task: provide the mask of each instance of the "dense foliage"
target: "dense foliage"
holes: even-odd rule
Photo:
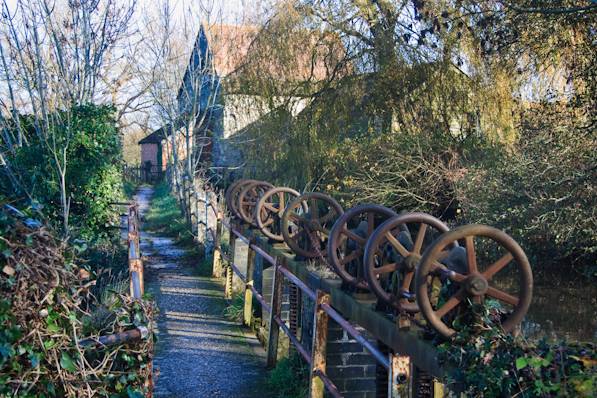
[[[0,211],[0,336],[0,395],[15,397],[75,397],[82,396],[123,397],[143,397],[147,390],[146,381],[151,371],[150,364],[152,339],[136,343],[106,347],[84,347],[80,342],[86,338],[120,332],[151,322],[153,309],[150,303],[143,301],[134,301],[126,295],[127,284],[113,285],[94,296],[92,292],[97,281],[95,274],[88,266],[82,266],[76,254],[80,248],[72,247],[54,238],[47,229],[16,211]]]
[[[342,0],[338,2],[304,1],[294,7],[284,3],[258,36],[245,64],[229,90],[259,93],[267,98],[261,120],[246,129],[241,140],[247,163],[244,174],[276,183],[328,192],[350,205],[359,202],[375,202],[401,210],[424,210],[453,224],[483,222],[502,228],[522,244],[538,272],[556,265],[594,276],[596,271],[597,199],[597,141],[595,137],[595,63],[594,50],[597,8],[588,1],[520,2],[424,1],[387,2]],[[272,64],[293,62],[294,78],[270,73]],[[305,29],[318,25],[310,40],[316,46],[304,47]],[[305,66],[304,57],[287,57],[297,51],[299,45],[312,61]],[[307,66],[313,72],[306,78],[299,76]]]
[[[492,319],[491,309],[478,308],[480,323],[458,334],[454,340],[439,345],[439,358],[449,370],[448,375],[448,383],[452,389],[458,390],[464,388],[465,396],[486,397],[593,397],[597,389],[597,361],[594,356],[595,350],[594,344],[569,343],[564,341],[550,342],[544,339],[537,342],[529,342],[502,332],[500,327]]]
[[[107,225],[117,223],[117,213],[111,203],[122,197],[121,161],[122,157],[120,137],[114,117],[115,109],[110,106],[82,105],[54,117],[64,122],[52,124],[51,138],[36,134],[33,127],[37,120],[32,116],[23,116],[21,125],[27,132],[28,144],[17,148],[7,158],[13,172],[19,179],[21,189],[15,191],[15,187],[8,178],[1,179],[0,188],[6,196],[24,202],[33,201],[44,216],[54,223],[61,221],[60,180],[53,165],[56,152],[53,148],[66,148],[65,155],[66,168],[65,183],[68,194],[70,221],[77,237],[89,240],[104,238],[108,235]],[[52,139],[52,145],[47,144],[48,139]]]

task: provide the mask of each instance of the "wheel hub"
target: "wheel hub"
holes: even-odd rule
[[[420,262],[421,256],[415,253],[411,253],[408,257],[405,258],[404,263],[405,267],[408,272],[414,272],[418,263]]]
[[[488,283],[486,279],[482,275],[478,274],[473,274],[467,278],[464,285],[467,292],[472,295],[477,296],[484,295],[487,291],[488,287]]]

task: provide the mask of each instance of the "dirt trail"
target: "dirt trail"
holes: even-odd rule
[[[244,397],[248,398],[267,397],[264,388],[265,367],[264,352],[256,339],[222,315],[225,304],[222,284],[214,278],[196,276],[192,266],[185,257],[185,250],[176,246],[171,238],[149,232],[141,231],[141,249],[146,261],[146,290],[153,295],[159,308],[159,314],[157,319],[158,339],[154,364],[156,371],[155,397]],[[147,211],[153,192],[151,188],[144,187],[139,190],[136,196],[143,214]]]

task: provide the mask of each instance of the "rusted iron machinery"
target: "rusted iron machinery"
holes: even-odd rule
[[[440,220],[428,214],[417,212],[398,214],[391,209],[376,204],[362,204],[345,211],[338,202],[324,193],[310,192],[302,194],[289,187],[275,187],[268,182],[246,179],[232,183],[226,193],[226,200],[232,216],[260,230],[272,241],[285,243],[296,255],[306,259],[319,259],[328,264],[344,283],[345,287],[371,291],[382,302],[394,309],[396,314],[421,314],[430,326],[441,335],[448,338],[458,332],[456,325],[467,327],[475,320],[467,314],[472,305],[491,301],[501,308],[500,323],[505,331],[511,332],[519,325],[528,310],[532,296],[532,270],[524,251],[512,238],[502,231],[483,225],[465,225],[450,231],[447,225]]]

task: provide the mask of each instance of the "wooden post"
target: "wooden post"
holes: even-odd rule
[[[244,299],[244,316],[243,314],[244,325],[251,327],[252,324],[253,312],[253,293],[251,288],[254,284],[254,276],[255,260],[256,252],[251,248],[251,244],[254,244],[255,240],[252,238],[248,246],[247,260],[246,275],[246,281]]]
[[[445,388],[443,384],[441,382],[434,378],[433,383],[433,397],[436,398],[441,398],[445,397]]]
[[[267,359],[267,367],[271,369],[271,368],[275,367],[277,360],[277,356],[279,336],[279,326],[274,318],[281,316],[281,310],[283,290],[283,282],[284,276],[279,270],[278,258],[274,267],[274,271],[272,287],[271,306],[271,310],[268,336]]]
[[[221,247],[222,225],[222,220],[223,214],[218,210],[216,229],[214,245],[213,259],[212,268],[212,276],[218,278],[222,277],[222,266]]]
[[[317,376],[317,372],[325,373],[326,369],[326,352],[328,328],[328,314],[321,308],[322,304],[330,304],[330,295],[317,289],[317,294],[314,313],[313,332],[313,338],[311,364],[309,390],[309,398],[324,398],[325,387],[322,380]]]
[[[388,372],[388,398],[413,397],[412,393],[411,362],[409,356],[402,356],[391,353],[389,355],[390,368]]]

